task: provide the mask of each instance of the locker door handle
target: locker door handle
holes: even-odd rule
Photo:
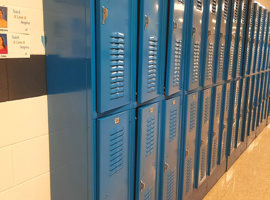
[[[167,169],[168,171],[169,165],[166,161],[164,164],[164,168],[165,172]]]
[[[142,192],[145,188],[145,184],[141,179],[140,184],[140,192]]]
[[[102,7],[102,23],[104,26],[105,22],[105,21],[108,16],[108,9],[103,6]]]
[[[185,152],[185,157],[187,157],[189,153],[187,149]]]
[[[147,28],[150,23],[150,19],[146,14],[145,17],[145,30],[147,30]]]
[[[201,146],[204,145],[204,140],[201,140]]]
[[[177,28],[178,27],[177,22],[173,21],[173,34]]]

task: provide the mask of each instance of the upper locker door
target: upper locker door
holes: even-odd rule
[[[160,75],[161,70],[160,57],[161,56],[159,52],[160,51],[161,39],[160,31],[161,27],[161,19],[162,9],[160,4],[160,0],[140,0],[140,15],[139,38],[139,48],[138,77],[138,102],[142,103],[143,102],[150,100],[160,95],[161,91],[161,80]]]
[[[158,142],[157,140],[158,136],[159,124],[159,105],[160,104],[156,103],[151,105],[139,108],[138,113],[138,138],[137,161],[137,169],[138,175],[137,173],[136,190],[136,199],[141,200],[152,200],[156,199],[156,184],[157,178],[156,180],[157,164],[157,146]]]
[[[98,151],[98,199],[108,199],[112,200],[127,199],[131,199],[132,193],[133,181],[131,169],[134,167],[130,165],[135,161],[132,161],[132,154],[134,145],[130,144],[135,141],[133,137],[134,133],[132,129],[130,124],[135,122],[135,116],[131,116],[130,112],[126,111],[119,114],[114,115],[102,118],[97,120]]]
[[[205,71],[204,86],[210,85],[212,84],[213,76],[213,72],[214,50],[216,30],[217,18],[217,11],[218,9],[217,0],[211,0],[209,6],[210,4],[209,11],[209,22],[208,35],[207,52],[207,56],[206,60]]]
[[[199,87],[200,59],[201,39],[201,29],[202,23],[203,5],[203,1],[201,0],[196,0],[195,2],[194,0],[193,13],[193,26],[192,41],[190,61],[189,80],[187,88],[188,91],[193,90]]]
[[[180,97],[177,97],[166,101],[166,108],[165,131],[165,141],[164,166],[164,170],[163,193],[163,199],[166,200],[172,200],[177,198],[177,194],[178,189],[177,185],[178,181],[178,165],[177,165],[179,157],[179,145],[178,147],[179,141],[179,136],[180,138],[179,131],[179,127],[180,119],[179,121],[180,111]]]
[[[134,66],[131,62],[131,19],[132,13],[131,11],[132,1],[114,0],[116,1],[98,0],[97,7],[97,112],[104,112],[129,104],[131,99],[131,68]]]
[[[228,12],[228,1],[230,0],[223,0],[222,5],[222,14],[220,24],[220,35],[219,48],[218,59],[218,63],[216,67],[217,68],[213,70],[215,71],[214,78],[214,83],[217,83],[222,81],[223,69],[225,54],[225,40],[226,28]]]
[[[194,170],[194,166],[195,146],[195,142],[197,123],[197,119],[198,99],[198,93],[192,93],[194,94],[190,94],[186,97],[187,99],[187,113],[185,113],[186,121],[186,129],[184,134],[186,134],[185,158],[184,163],[184,174],[183,193],[183,197],[186,197],[191,194],[193,190]]]
[[[165,96],[169,96],[180,91],[180,85],[182,85],[182,80],[183,82],[182,76],[183,76],[181,68],[182,60],[182,37],[183,25],[185,5],[185,0],[174,0],[174,5],[173,3],[170,7],[169,25],[168,38],[168,47],[166,73],[166,79]]]

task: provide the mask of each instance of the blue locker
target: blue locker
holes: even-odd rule
[[[232,109],[232,114],[234,115],[230,116],[228,114],[228,117],[227,121],[229,121],[229,118],[232,118],[232,124],[231,135],[230,154],[235,148],[235,146],[237,138],[236,128],[237,114],[238,104],[239,96],[241,91],[240,84],[240,80],[236,80],[238,81],[235,81],[235,92],[234,96],[235,96],[233,100],[232,105],[230,105],[230,109]]]
[[[245,100],[247,90],[246,85],[247,84],[246,78],[244,78],[240,80],[240,87],[242,84],[241,90],[241,94],[239,94],[238,105],[237,113],[236,124],[236,148],[240,145],[243,140],[244,142],[244,139],[242,139],[243,131],[244,130],[242,125],[245,120],[245,112],[246,98]]]
[[[218,83],[218,82],[222,81],[224,60],[225,58],[225,39],[227,23],[229,4],[229,0],[223,0],[222,7],[221,19],[220,24],[220,33],[218,53],[218,62],[216,68],[214,68],[214,83]]]
[[[135,144],[134,141],[134,129],[132,128],[135,121],[135,115],[130,111],[126,111],[115,115],[105,117],[97,120],[98,154],[97,161],[98,159],[98,168],[97,166],[98,174],[98,199],[107,199],[108,197],[112,200],[127,199],[133,199],[133,188],[134,160],[134,156],[133,156]]]
[[[230,101],[230,96],[231,84],[229,83],[225,84],[224,83],[222,90],[222,99],[221,103],[220,120],[219,128],[218,143],[218,164],[220,164],[226,160],[227,145],[226,146],[228,135],[227,136],[228,128],[228,120],[227,122],[228,117]]]
[[[164,115],[163,121],[165,125],[163,130],[164,130],[161,142],[164,142],[164,154],[162,155],[160,167],[163,179],[159,181],[161,186],[160,192],[159,199],[169,200],[170,199],[177,199],[178,193],[179,163],[178,165],[180,154],[179,150],[180,148],[180,121],[179,116],[180,118],[182,104],[181,97],[177,97],[164,101],[164,112],[163,117]]]
[[[149,105],[138,109],[138,123],[137,127],[138,133],[137,157],[137,172],[136,179],[137,177],[136,184],[136,200],[149,199],[154,200],[157,196],[157,167],[158,159],[157,155],[159,131],[159,114],[160,112],[159,103],[154,103],[156,104]]]
[[[239,35],[236,34],[239,34],[238,26],[239,27],[241,26],[237,23],[240,23],[241,20],[238,20],[238,13],[242,14],[241,13],[241,6],[240,1],[243,1],[241,0],[234,0],[233,8],[232,25],[231,39],[230,50],[229,56],[230,56],[229,60],[228,71],[225,70],[227,69],[224,69],[223,80],[231,80],[229,79],[234,78],[233,75],[233,71],[236,69],[233,69],[234,65],[234,59],[237,63],[238,53],[239,48],[238,45]],[[234,76],[235,76],[235,72],[234,72]],[[236,65],[235,68],[237,67]]]
[[[183,138],[185,142],[182,149],[184,152],[184,161],[182,166],[181,166],[183,170],[182,169],[183,174],[181,176],[183,183],[184,184],[180,184],[180,188],[182,185],[181,191],[183,192],[181,192],[183,199],[185,199],[191,194],[193,190],[194,180],[194,172],[195,150],[195,142],[197,123],[197,113],[198,105],[197,107],[198,101],[198,93],[191,93],[193,94],[186,95],[185,98],[185,103],[183,108],[185,108],[183,115],[183,118],[182,123],[185,117],[185,123],[186,123],[183,127],[183,131],[182,133],[184,137]]]
[[[209,137],[212,137],[212,142],[209,142],[209,147],[211,144],[211,150],[208,155],[209,155],[208,162],[210,164],[208,168],[210,175],[216,169],[218,161],[218,144],[220,121],[222,102],[222,93],[223,85],[218,85],[220,86],[216,86],[216,98],[214,99],[215,103],[215,107],[210,108],[215,110],[211,111],[211,115],[214,115],[211,118],[213,125],[213,127],[212,134],[209,134]]]
[[[198,120],[196,120],[200,123],[197,126],[197,138],[196,155],[198,156],[195,163],[199,163],[198,164],[198,172],[195,172],[195,187],[199,186],[205,181],[207,172],[207,167],[208,147],[208,143],[209,137],[208,139],[209,129],[211,101],[211,89],[212,88],[201,91],[202,99],[199,100],[202,101],[202,107],[199,107],[200,111],[198,111],[198,116],[200,116]]]
[[[266,71],[266,73],[267,79],[265,89],[266,87],[265,92],[265,98],[264,96],[265,104],[264,110],[263,114],[264,112],[263,116],[264,114],[263,118],[266,119],[267,117],[267,109],[269,102],[268,100],[269,96],[268,97],[269,93],[269,83],[270,79],[269,75],[270,77],[269,71]]]
[[[262,77],[262,74],[260,73],[258,74],[256,74],[255,77],[256,77],[254,90],[253,107],[254,107],[253,110],[253,114],[252,118],[253,116],[252,126],[252,130],[254,130],[256,126],[256,122],[258,109],[259,103],[259,97],[258,97],[260,89],[261,89],[261,81],[260,81]]]
[[[189,42],[189,38],[188,31],[185,32],[186,36],[185,37],[185,56],[186,62],[185,62],[187,67],[184,68],[184,74],[185,81],[184,85],[186,91],[190,91],[195,89],[199,87],[200,67],[200,59],[201,41],[202,25],[203,5],[203,1],[201,0],[198,0],[194,1],[187,1],[186,3],[188,8],[190,8],[189,10],[185,9],[185,21],[186,27],[189,31],[192,24],[191,31],[192,37],[190,38],[192,42]],[[192,20],[190,19],[194,20],[192,22],[187,20]]]
[[[259,35],[260,26],[261,22],[262,8],[258,6],[255,6],[255,14],[256,16],[254,26],[254,39],[255,41],[252,53],[252,56],[250,66],[251,74],[255,73],[256,69],[256,66],[258,62],[258,58],[259,50],[258,46],[259,40]],[[255,5],[257,5],[256,3]]]
[[[179,92],[183,84],[183,67],[181,67],[183,64],[182,56],[183,50],[183,45],[182,38],[184,15],[185,5],[184,0],[181,1],[177,0],[171,0],[170,3],[170,8],[168,31],[168,49],[167,53],[166,76],[166,80],[165,95],[169,96],[175,93]]]
[[[132,46],[132,41],[136,40],[136,36],[132,30],[132,20],[134,10],[133,1],[127,1],[119,0],[115,1],[99,0],[97,3],[97,12],[96,31],[97,41],[96,39],[97,52],[96,66],[97,72],[97,112],[101,113],[130,104],[132,99],[132,95],[136,94],[132,90],[132,75],[134,72],[136,62],[133,61],[134,51],[135,46]]]
[[[206,56],[206,60],[205,65],[204,72],[202,75],[202,81],[205,81],[202,83],[202,87],[203,86],[211,85],[213,80],[213,68],[215,57],[215,46],[217,42],[216,39],[218,24],[217,26],[218,17],[217,19],[218,7],[218,1],[216,0],[211,0],[209,6],[209,11],[208,30],[208,34]]]
[[[251,8],[249,20],[248,39],[247,48],[246,59],[245,74],[248,75],[250,74],[253,56],[254,54],[255,43],[256,31],[256,25],[257,9],[257,5],[256,3],[252,3]]]
[[[266,10],[265,10],[261,7],[260,6],[261,12],[260,20],[260,24],[259,28],[260,27],[258,31],[258,41],[257,58],[257,62],[255,68],[255,73],[260,71],[262,63],[262,54],[263,46],[264,30],[265,26],[264,26],[265,24]]]
[[[151,0],[153,1],[140,0],[140,11],[139,34],[139,42],[138,65],[138,102],[141,103],[148,101],[157,97],[162,94],[163,87],[163,83],[162,78],[164,70],[163,68],[162,57],[165,57],[165,55],[161,54],[162,41],[166,40],[166,35],[161,34],[164,27],[162,22],[164,2],[160,0]]]
[[[244,80],[243,85],[243,90],[242,103],[240,113],[242,113],[242,123],[239,123],[239,129],[241,128],[242,130],[240,135],[241,139],[241,141],[245,141],[245,139],[247,136],[247,127],[248,121],[249,109],[248,104],[249,106],[249,101],[250,83],[250,77],[246,77]]]

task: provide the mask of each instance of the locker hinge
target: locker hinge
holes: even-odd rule
[[[164,168],[165,172],[167,169],[168,171],[169,165],[166,161],[164,164]]]
[[[108,9],[103,6],[102,7],[102,23],[104,26],[105,22],[105,21],[108,16]]]

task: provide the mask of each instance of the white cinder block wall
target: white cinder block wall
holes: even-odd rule
[[[0,200],[50,200],[50,170],[49,147],[48,115],[47,96],[42,96],[33,98],[11,101],[0,103]],[[43,11],[42,0],[0,0],[0,4],[26,8],[29,10],[29,15],[31,19],[31,54],[40,55],[44,55],[44,48],[41,41],[41,36],[44,35],[43,20]]]

